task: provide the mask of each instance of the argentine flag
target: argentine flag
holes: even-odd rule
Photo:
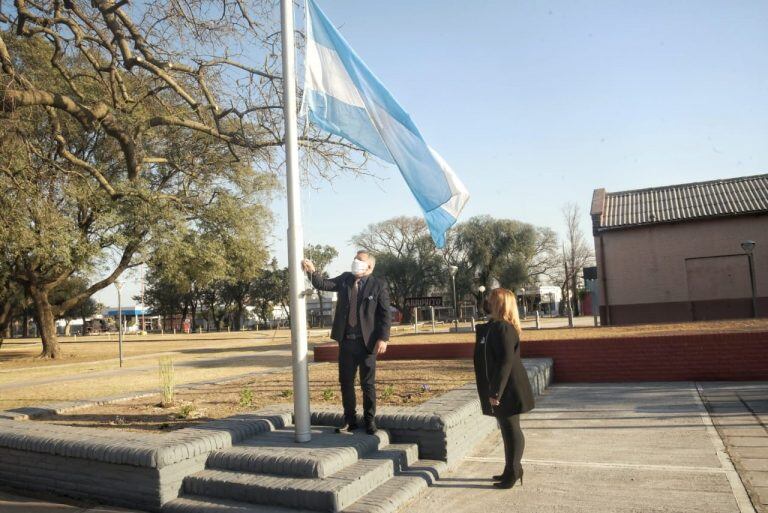
[[[305,65],[304,106],[312,123],[349,141],[385,161],[396,164],[409,187],[424,212],[426,221],[436,246],[442,248],[445,243],[445,233],[455,223],[469,196],[465,187],[445,161],[426,143],[408,114],[352,49],[313,0],[307,0],[307,42]]]

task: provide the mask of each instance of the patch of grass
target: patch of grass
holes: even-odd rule
[[[254,397],[253,390],[249,388],[242,388],[239,393],[239,405],[242,407],[250,407],[253,405]]]
[[[196,413],[196,409],[195,405],[191,403],[188,403],[181,406],[177,414],[177,418],[184,419],[193,418],[195,413]]]
[[[395,387],[391,384],[389,384],[384,387],[382,391],[381,398],[384,400],[388,400],[393,396],[395,392]]]
[[[334,400],[335,396],[335,391],[331,389],[327,388],[322,391],[322,397],[324,401],[330,401]]]
[[[289,389],[285,389],[280,392],[279,396],[285,399],[288,399],[293,397],[293,391]]]

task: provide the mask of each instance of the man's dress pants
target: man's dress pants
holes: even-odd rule
[[[355,423],[356,413],[356,399],[354,386],[355,376],[358,369],[363,397],[364,418],[367,423],[374,420],[376,408],[375,376],[376,364],[376,354],[369,354],[361,337],[354,339],[345,338],[340,345],[339,352],[339,381],[341,386],[342,398],[345,420],[350,423]]]

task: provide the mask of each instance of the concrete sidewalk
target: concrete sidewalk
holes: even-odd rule
[[[762,382],[742,383],[702,383],[698,385],[699,391],[706,403],[714,424],[736,468],[745,484],[753,502],[760,511],[768,511],[768,383]]]
[[[500,437],[496,432],[454,471],[408,508],[409,513],[432,513],[436,510],[487,513],[515,511],[521,513],[627,513],[631,512],[684,513],[743,513],[755,512],[693,383],[668,384],[578,385],[555,385],[539,400],[536,410],[524,417],[523,426],[527,441],[523,464],[526,472],[524,486],[517,485],[511,490],[496,490],[491,485],[490,476],[503,470],[503,451]]]

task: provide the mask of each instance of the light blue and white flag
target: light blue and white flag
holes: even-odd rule
[[[396,164],[423,211],[433,239],[437,247],[444,247],[445,233],[455,223],[469,196],[467,190],[449,166],[424,140],[410,117],[379,80],[352,49],[313,0],[307,0],[307,50],[305,64],[304,106],[308,112],[310,121],[328,132],[338,135],[385,161]]]

